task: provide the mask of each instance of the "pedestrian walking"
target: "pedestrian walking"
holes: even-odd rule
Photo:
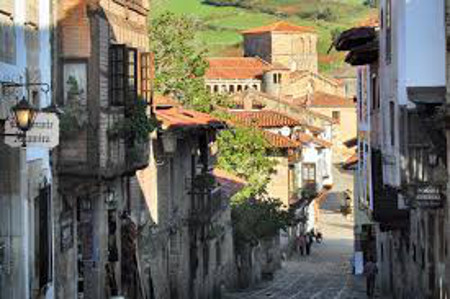
[[[375,285],[376,276],[378,272],[378,269],[376,264],[371,257],[370,257],[364,267],[364,274],[366,277],[366,293],[368,297],[369,298],[373,298],[374,295]]]
[[[303,256],[305,252],[306,242],[305,236],[302,234],[300,234],[297,238],[297,253],[300,253],[302,257]]]
[[[316,237],[316,241],[317,243],[321,243],[323,239],[322,234],[321,232],[317,232]]]
[[[312,243],[313,243],[313,236],[311,232],[306,235],[306,254],[309,255],[310,255]]]

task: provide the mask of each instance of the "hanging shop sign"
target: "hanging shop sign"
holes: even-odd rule
[[[26,133],[26,143],[28,147],[38,147],[50,149],[56,147],[59,143],[59,117],[54,113],[42,112],[38,112],[32,128]],[[5,133],[13,135],[21,133],[16,124],[14,118],[9,118],[5,124]],[[14,136],[5,136],[5,143],[12,147],[19,147],[23,145],[21,139]]]
[[[442,206],[444,197],[441,188],[438,186],[431,185],[427,185],[425,186],[421,186],[417,187],[415,196],[416,206],[420,208],[438,208]]]

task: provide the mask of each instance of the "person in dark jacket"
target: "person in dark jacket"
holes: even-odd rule
[[[376,264],[370,256],[364,267],[364,274],[366,277],[366,293],[368,297],[369,298],[373,298],[374,294],[376,276],[378,272],[378,269]]]
[[[308,234],[307,232],[306,239],[306,254],[309,255],[310,255],[312,243],[313,243],[313,233],[309,232]]]

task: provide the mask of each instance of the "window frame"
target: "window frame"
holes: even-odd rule
[[[334,121],[339,124],[341,119],[341,112],[337,110],[333,110],[332,113],[332,117],[333,121]],[[336,116],[335,114],[337,114],[337,118]]]
[[[311,184],[315,184],[317,181],[317,175],[316,164],[314,163],[302,163],[302,184],[303,186]],[[306,176],[305,175],[305,171],[307,171]],[[311,170],[313,175],[311,176],[311,172]],[[311,177],[312,177],[314,178],[312,179]]]

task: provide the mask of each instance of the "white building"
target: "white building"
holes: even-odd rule
[[[34,206],[40,196],[44,198],[46,204],[50,204],[50,193],[44,193],[46,182],[51,182],[48,150],[33,148],[30,142],[27,148],[10,147],[5,144],[5,139],[14,137],[0,137],[0,277],[0,298],[30,298],[40,294],[52,284],[52,259],[51,250],[52,246],[50,213],[44,218],[42,208],[47,210],[51,207],[43,204]],[[49,105],[51,101],[51,0],[3,0],[0,7],[0,79],[0,133],[3,133],[3,123],[11,117],[10,108],[17,102],[17,98],[24,97],[37,108],[43,108]],[[31,83],[45,83],[49,85],[25,86]],[[46,295],[51,297],[51,286]],[[32,171],[33,177],[27,171],[29,167]],[[27,161],[33,161],[27,167]]]
[[[379,34],[366,28],[354,28],[343,34],[336,44],[338,50],[351,50],[345,60],[353,65],[366,65],[359,69],[358,85],[359,132],[356,192],[358,207],[364,210],[367,217],[359,222],[374,223],[376,234],[376,250],[370,249],[365,257],[377,259],[379,268],[379,284],[383,292],[399,298],[447,298],[449,290],[448,275],[445,269],[446,262],[447,232],[445,228],[448,219],[444,210],[446,203],[445,189],[448,184],[446,131],[442,116],[445,111],[442,106],[446,101],[446,28],[448,21],[444,1],[406,0],[380,0]]]

